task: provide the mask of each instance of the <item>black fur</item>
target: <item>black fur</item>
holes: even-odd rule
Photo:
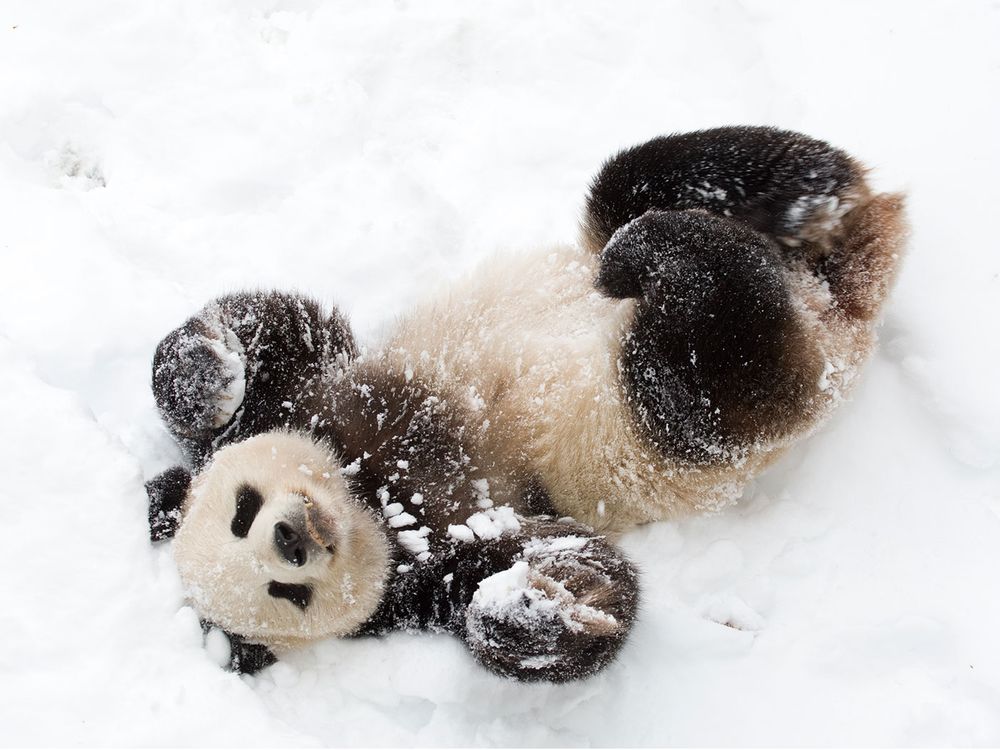
[[[745,225],[699,212],[653,211],[620,230],[602,252],[597,287],[612,297],[638,297],[634,321],[623,344],[620,366],[624,391],[634,414],[656,444],[675,458],[697,464],[734,459],[742,447],[789,430],[806,411],[821,370],[820,362],[797,317],[783,279],[780,253],[772,240]]]
[[[174,467],[163,472],[147,482],[145,486],[149,500],[148,519],[151,541],[160,541],[173,537],[181,521],[181,507],[191,484],[192,474],[182,467]]]
[[[275,292],[241,292],[221,297],[162,340],[154,356],[152,381],[154,396],[162,417],[197,469],[203,466],[214,449],[262,432],[295,424],[295,414],[286,406],[315,389],[328,372],[356,355],[356,345],[347,323],[337,310],[325,315],[318,303],[302,296]],[[227,333],[237,339],[245,357],[246,396],[229,423],[218,428],[212,426],[218,412],[215,398],[232,382],[232,376],[210,344],[214,341],[224,343]]]
[[[352,494],[380,515],[387,502],[398,503],[417,520],[410,528],[428,527],[428,560],[421,561],[398,544],[393,530],[387,533],[395,559],[380,608],[359,633],[379,633],[400,629],[446,630],[462,637],[479,660],[496,673],[528,680],[563,681],[589,675],[611,660],[624,641],[634,619],[639,592],[635,570],[616,548],[584,526],[522,516],[520,533],[469,543],[458,542],[445,533],[449,524],[459,524],[479,510],[482,492],[475,482],[494,475],[495,468],[477,452],[475,418],[468,413],[461,397],[376,362],[354,362],[346,373],[312,360],[300,336],[282,345],[290,363],[312,362],[317,375],[297,393],[281,390],[271,397],[286,400],[279,424],[259,414],[263,390],[239,411],[232,424],[199,448],[202,462],[224,443],[275,427],[292,427],[327,441],[353,470],[349,477]],[[596,597],[594,605],[615,619],[617,627],[607,632],[590,632],[555,615],[527,620],[469,609],[479,582],[524,558],[532,541],[579,535],[587,539],[585,548],[560,553],[575,564],[555,567],[551,561],[531,559],[530,564],[583,599]],[[536,476],[512,477],[506,488],[491,487],[491,498],[482,506],[509,504],[523,514],[551,508],[547,494]],[[191,364],[212,361],[209,357],[189,358],[185,367],[169,359],[187,355],[174,331],[158,349],[157,371],[184,378]],[[191,403],[205,403],[212,395],[198,390],[215,388],[219,379],[196,375],[159,393],[185,393]],[[305,609],[312,595],[308,587],[271,581],[267,593]],[[275,319],[274,295],[257,295],[243,315],[254,320]],[[235,500],[234,535],[249,525],[252,502],[244,508]],[[258,348],[246,347],[247,373],[275,367],[255,360]],[[256,650],[240,656],[239,662],[255,664]],[[210,304],[194,321],[210,318],[216,306]],[[282,310],[299,307],[282,295]],[[168,398],[160,407],[168,413],[173,402]],[[241,640],[234,651],[250,646]]]
[[[277,657],[265,646],[258,644],[248,643],[243,637],[218,628],[209,621],[201,620],[202,632],[206,635],[215,628],[226,636],[230,646],[229,670],[241,674],[253,674],[277,662]]]
[[[287,600],[303,611],[308,608],[312,598],[312,589],[307,585],[282,583],[277,581],[271,581],[268,586],[268,594],[273,597]]]
[[[636,618],[639,600],[638,572],[618,549],[585,527],[541,519],[531,519],[514,539],[522,545],[522,557],[527,557],[531,571],[545,576],[570,592],[578,601],[587,602],[602,614],[611,616],[616,624],[613,630],[579,626],[580,622],[567,622],[563,616],[552,612],[525,618],[533,611],[530,602],[522,598],[520,608],[491,611],[472,604],[466,614],[463,637],[479,661],[498,674],[526,681],[564,682],[594,675],[612,661],[620,650]],[[567,549],[538,557],[529,556],[528,550],[540,540],[563,538],[571,534],[589,539],[586,546],[578,550]]]
[[[380,607],[359,633],[379,633],[397,629],[440,629],[460,634],[480,661],[496,673],[521,679],[561,681],[590,675],[613,659],[634,621],[639,596],[636,571],[619,550],[583,526],[521,516],[521,531],[490,540],[457,543],[444,532],[476,511],[477,480],[498,476],[488,457],[479,455],[474,435],[480,426],[459,395],[395,370],[384,361],[355,362],[356,348],[346,323],[337,312],[325,317],[316,303],[287,293],[245,293],[222,297],[163,340],[154,359],[153,390],[165,421],[198,468],[222,445],[278,428],[299,429],[329,443],[349,467],[351,493],[378,514],[391,501],[416,519],[411,528],[429,527],[427,556],[404,549],[387,529],[395,560]],[[655,139],[609,159],[591,185],[585,222],[585,241],[601,255],[597,287],[611,297],[637,299],[633,325],[625,337],[619,364],[624,397],[652,443],[682,463],[697,464],[738,460],[749,444],[781,435],[806,416],[821,367],[813,345],[801,329],[783,278],[784,264],[800,261],[788,246],[813,242],[812,228],[830,207],[864,189],[860,167],[843,152],[806,136],[770,128],[722,128]],[[227,333],[237,341],[245,361],[246,396],[228,424],[215,429],[219,397],[233,376],[210,342],[226,343]],[[522,599],[497,609],[473,600],[481,581],[520,562],[528,563],[532,585]],[[489,500],[528,514],[550,509],[547,493],[534,476],[513,472]],[[850,268],[810,256],[810,271],[824,266],[848,300]],[[311,591],[272,581],[268,592],[305,609]],[[579,602],[593,607],[598,616],[583,623],[566,614],[582,617]],[[253,650],[246,660],[274,658]],[[578,547],[566,537],[587,539]],[[861,316],[863,300],[852,300]]]
[[[240,538],[246,538],[255,519],[263,505],[263,498],[258,490],[248,485],[243,485],[236,494],[236,508],[231,524],[231,531],[234,536]]]
[[[249,643],[241,637],[227,632],[231,645],[230,670],[239,674],[254,674],[267,667],[277,662],[276,656],[264,645]]]
[[[844,152],[801,134],[764,127],[729,127],[657,138],[619,153],[605,164],[591,185],[585,222],[585,239],[601,252],[597,288],[610,297],[639,299],[633,324],[624,341],[620,369],[624,394],[636,417],[654,443],[674,459],[693,464],[738,460],[748,446],[787,434],[810,418],[822,362],[798,319],[783,277],[790,266],[824,277],[827,268],[837,268],[837,258],[825,257],[824,239],[808,227],[823,212],[865,192],[861,167]]]
[[[607,243],[618,228],[652,209],[702,209],[718,215],[732,217],[776,238],[795,238],[829,196],[841,196],[861,183],[861,169],[847,154],[822,141],[797,133],[772,127],[726,127],[661,137],[625,150],[608,160],[592,183],[587,203],[585,228],[595,252]],[[789,211],[796,204],[802,211]]]
[[[550,496],[544,485],[538,477],[532,476],[524,483],[521,500],[525,508],[526,513],[533,516],[555,516],[557,513]]]
[[[638,576],[633,565],[602,536],[597,535],[588,527],[547,517],[521,518],[521,531],[490,540],[477,539],[475,543],[454,542],[447,553],[424,565],[409,566],[405,572],[392,577],[380,608],[357,635],[380,634],[396,630],[444,630],[462,637],[478,660],[495,673],[525,681],[563,682],[588,676],[600,670],[616,656],[635,620],[639,598]],[[616,628],[601,632],[568,624],[553,607],[533,618],[529,599],[499,613],[477,607],[472,600],[482,580],[526,559],[533,574],[547,576],[582,601],[590,601],[595,608],[615,619]],[[548,554],[531,554],[553,540],[574,536],[587,541],[579,548],[560,549]]]
[[[490,477],[494,468],[479,452],[472,438],[478,427],[474,416],[469,413],[458,395],[447,393],[420,378],[393,371],[378,362],[359,362],[344,376],[313,397],[304,397],[296,404],[303,428],[333,445],[345,464],[357,469],[350,476],[352,493],[380,515],[386,503],[398,503],[417,520],[416,527],[425,525],[432,529],[446,529],[449,524],[462,523],[475,508],[475,482]],[[524,510],[519,494],[501,496],[494,491],[491,501]],[[437,554],[444,539],[439,535],[430,538],[430,552]]]

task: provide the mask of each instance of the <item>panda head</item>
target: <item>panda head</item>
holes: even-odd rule
[[[385,533],[378,519],[350,494],[335,454],[306,437],[286,432],[265,433],[221,449],[198,475],[189,478],[182,470],[172,470],[147,485],[151,500],[150,521],[154,539],[168,537],[175,526],[174,556],[187,594],[202,618],[249,641],[280,650],[352,632],[373,615],[382,597],[390,556]]]

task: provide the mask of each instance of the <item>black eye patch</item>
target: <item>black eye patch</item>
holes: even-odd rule
[[[272,580],[268,586],[268,594],[275,598],[282,598],[288,600],[303,611],[308,607],[312,597],[312,588],[306,585],[292,584],[287,584]]]
[[[236,497],[236,511],[231,524],[231,531],[234,536],[241,538],[246,538],[255,519],[263,505],[263,498],[257,490],[248,485],[242,485],[238,491]]]

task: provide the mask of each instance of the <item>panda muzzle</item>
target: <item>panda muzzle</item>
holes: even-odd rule
[[[304,565],[308,559],[308,554],[305,541],[302,534],[289,523],[283,521],[275,524],[274,529],[274,543],[280,555],[288,562],[297,567]]]
[[[336,539],[336,524],[332,516],[321,508],[317,503],[307,499],[304,504],[305,514],[305,526],[309,537],[320,547],[325,549],[332,554],[334,550]]]
[[[306,564],[311,552],[325,551],[333,555],[336,538],[336,525],[332,517],[311,500],[306,500],[303,507],[304,513],[294,518],[277,522],[274,526],[274,544],[281,557],[294,566],[300,567]]]

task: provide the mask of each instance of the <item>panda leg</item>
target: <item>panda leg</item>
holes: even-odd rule
[[[699,210],[730,219],[762,232],[776,242],[785,263],[828,282],[837,314],[851,321],[871,322],[879,312],[894,279],[907,232],[902,195],[875,194],[866,183],[864,167],[851,156],[825,142],[802,134],[768,127],[722,127],[656,138],[618,153],[604,164],[589,188],[581,241],[596,255],[611,239],[615,231],[649,211]]]
[[[246,292],[227,295],[214,300],[160,342],[154,356],[152,374],[153,393],[163,420],[198,468],[217,446],[282,426],[295,426],[294,401],[339,362],[357,354],[350,327],[336,309],[327,316],[317,302],[301,296],[278,292]]]
[[[814,245],[822,249],[830,246],[842,232],[841,218],[870,195],[861,165],[844,152],[820,140],[774,127],[723,127],[657,138],[620,152],[605,163],[591,184],[582,230],[583,244],[597,254],[617,229],[650,210],[702,210],[742,222],[777,239],[784,246]]]
[[[614,659],[634,623],[639,597],[637,572],[620,551],[585,526],[557,522],[542,517],[522,520],[522,532],[489,549],[470,549],[472,559],[457,569],[452,587],[471,589],[471,600],[464,614],[462,637],[478,660],[495,673],[525,681],[563,682],[593,675]],[[496,554],[501,547],[507,554]]]
[[[633,322],[624,337],[618,366],[627,403],[653,443],[677,460],[694,465],[737,460],[751,444],[783,436],[808,419],[823,366],[816,347],[800,321],[787,288],[780,251],[771,239],[741,223],[691,211],[651,211],[618,232],[601,254],[597,287],[610,297],[637,299]]]
[[[871,321],[877,317],[897,273],[908,228],[904,214],[904,201],[901,195],[881,194],[846,218],[847,232],[841,247],[822,261],[818,274],[826,279],[837,305],[837,312],[852,320]]]

